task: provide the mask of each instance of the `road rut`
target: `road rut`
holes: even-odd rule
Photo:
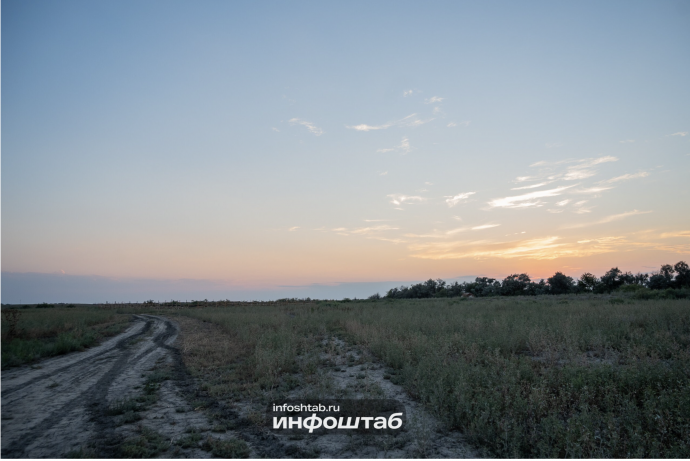
[[[2,372],[2,458],[19,458],[59,457],[69,451],[81,448],[90,441],[98,438],[107,427],[103,417],[110,403],[123,399],[143,382],[144,373],[163,357],[170,355],[175,349],[171,346],[178,334],[177,326],[169,320],[154,316],[135,316],[133,325],[122,334],[86,351],[43,361],[38,365],[20,367]]]

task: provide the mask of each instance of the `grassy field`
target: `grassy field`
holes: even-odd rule
[[[303,382],[320,379],[326,338],[336,337],[373,355],[390,370],[391,380],[402,386],[447,428],[461,430],[471,444],[486,455],[502,457],[663,457],[690,458],[690,299],[641,300],[622,294],[611,296],[579,295],[512,298],[397,300],[295,303],[279,305],[248,304],[219,307],[154,307],[103,309],[93,307],[22,309],[13,340],[9,338],[9,323],[3,318],[2,363],[4,367],[87,347],[104,335],[120,331],[131,313],[148,311],[178,319],[182,330],[179,344],[185,364],[213,399],[229,403],[278,401]]]
[[[690,457],[690,302],[686,300],[639,300],[579,295],[532,298],[497,298],[466,300],[412,300],[365,302],[324,302],[285,306],[213,307],[177,310],[180,315],[204,321],[202,330],[186,336],[182,321],[184,360],[215,398],[230,401],[279,397],[290,390],[294,372],[308,380],[320,366],[318,355],[326,335],[334,335],[371,352],[395,372],[394,378],[447,426],[462,430],[470,442],[494,457]]]
[[[14,309],[15,316],[5,314],[8,310],[3,307],[2,330],[2,369],[32,362],[43,357],[53,356],[84,349],[95,344],[104,337],[111,336],[120,332],[127,326],[130,316],[112,311],[89,306],[78,306],[76,307],[59,307]],[[13,332],[11,323],[15,323]]]

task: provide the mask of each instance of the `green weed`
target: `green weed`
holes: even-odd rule
[[[612,298],[589,295],[571,295],[530,298],[489,298],[460,303],[442,299],[291,305],[288,312],[281,306],[243,306],[181,310],[180,314],[218,325],[236,348],[230,360],[219,354],[213,363],[205,358],[213,346],[191,345],[185,360],[207,384],[212,397],[240,400],[279,391],[295,372],[310,380],[315,368],[309,356],[323,349],[323,339],[335,335],[364,350],[368,350],[384,363],[392,382],[402,385],[449,429],[462,429],[469,441],[499,457],[690,457],[690,302],[686,299],[635,299],[645,291],[637,289],[632,298]]]
[[[141,425],[139,429],[140,435],[126,440],[120,445],[119,449],[124,458],[150,458],[158,455],[162,452],[167,451],[170,446],[169,442],[161,435],[154,430]]]
[[[237,439],[221,440],[208,437],[202,445],[203,449],[212,453],[216,457],[228,459],[239,458],[245,458],[249,456],[250,450],[246,443],[242,440]]]
[[[129,316],[94,307],[76,307],[30,308],[18,310],[20,314],[16,325],[2,321],[2,369],[33,362],[41,358],[64,354],[75,351],[81,351],[98,343],[102,338],[120,333],[127,325]]]

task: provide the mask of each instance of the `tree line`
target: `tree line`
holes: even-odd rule
[[[430,279],[425,282],[390,289],[383,297],[393,299],[456,297],[471,295],[476,297],[499,296],[575,294],[580,293],[610,293],[616,290],[623,289],[627,291],[679,289],[690,288],[690,268],[686,262],[680,261],[674,265],[666,264],[661,266],[660,270],[651,274],[623,272],[616,266],[600,277],[585,272],[577,281],[559,271],[546,280],[532,281],[527,274],[512,274],[502,280],[486,277],[477,277],[474,282],[453,283],[449,284],[440,279]],[[368,298],[373,300],[382,298],[378,293]]]

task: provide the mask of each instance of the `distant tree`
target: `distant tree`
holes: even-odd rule
[[[385,296],[390,299],[395,299],[400,298],[399,294],[401,289],[405,287],[400,287],[400,289],[395,287],[388,290]]]
[[[645,273],[638,272],[634,277],[634,283],[638,285],[647,285],[649,279],[649,275]]]
[[[376,293],[368,297],[368,300],[375,301],[381,299],[381,297],[379,293]]]
[[[675,278],[674,285],[678,288],[686,287],[690,287],[690,268],[686,262],[682,261],[675,264],[674,269],[677,274]]]
[[[580,278],[577,283],[578,287],[579,287],[580,291],[592,292],[596,286],[599,282],[597,277],[590,273],[584,273]]]
[[[466,292],[472,294],[477,297],[496,296],[500,294],[501,283],[495,279],[484,277],[477,277],[474,282],[466,283],[464,287]]]
[[[675,272],[675,270],[673,266],[669,264],[666,264],[661,266],[660,271],[659,273],[664,276],[664,277],[667,281],[669,285],[671,284],[673,279],[673,275]]]
[[[674,284],[673,275],[675,272],[675,268],[669,264],[661,265],[660,271],[651,275],[647,284],[648,288],[658,290],[663,289],[672,288]],[[682,265],[678,267],[682,269]]]
[[[550,293],[550,289],[543,278],[538,283],[532,282],[528,285],[527,294],[532,295],[541,295]]]
[[[653,273],[649,278],[647,285],[648,288],[655,290],[659,290],[663,289],[670,288],[669,283],[667,279],[663,274],[657,273]]]
[[[660,269],[659,274],[663,275],[665,278],[670,279],[672,278],[675,271],[673,266],[669,264],[663,264]]]
[[[514,274],[507,277],[502,281],[500,290],[500,294],[504,296],[511,296],[522,295],[526,294],[530,284],[531,280],[527,274],[523,273],[524,274]]]
[[[463,294],[464,290],[464,286],[456,281],[446,287],[448,297],[455,297],[460,296]]]
[[[435,280],[430,279],[425,282],[414,284],[408,287],[402,286],[398,288],[389,289],[386,295],[387,298],[398,299],[414,299],[438,297],[444,297],[449,296],[446,282],[440,279]],[[460,287],[456,284],[455,288],[458,292],[458,296],[462,292]]]
[[[551,278],[547,279],[551,294],[565,294],[573,292],[573,279],[560,272],[556,272]]]
[[[617,266],[611,269],[599,279],[591,273],[584,273],[577,282],[559,271],[545,281],[533,282],[527,274],[511,274],[502,281],[487,277],[478,277],[472,282],[457,283],[449,284],[441,279],[429,279],[425,282],[389,289],[384,296],[389,299],[409,299],[455,297],[468,293],[477,297],[558,294],[585,292],[602,293],[614,291],[624,285],[640,285],[655,289],[690,287],[690,268],[686,262],[681,261],[672,266],[663,264],[659,272],[651,275],[640,273],[622,272]],[[370,300],[381,299],[380,295],[376,294],[369,297]]]
[[[630,271],[620,274],[619,279],[622,283],[624,285],[630,285],[635,283],[635,277]]]
[[[611,269],[600,279],[602,286],[603,284],[604,291],[610,292],[620,287],[624,283],[621,279],[622,272],[616,267]]]

